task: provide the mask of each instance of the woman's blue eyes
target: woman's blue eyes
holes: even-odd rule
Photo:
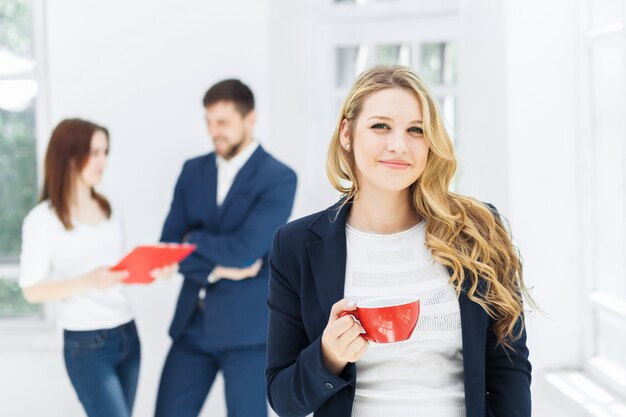
[[[373,129],[390,129],[388,125],[384,123],[377,123],[373,125],[370,127]],[[410,127],[408,130],[409,132],[419,134],[423,134],[423,129],[419,127]]]

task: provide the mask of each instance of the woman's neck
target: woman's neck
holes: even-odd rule
[[[352,206],[347,222],[351,227],[364,232],[379,234],[390,234],[400,232],[408,229],[419,223],[419,217],[416,212],[411,203],[409,191],[405,190],[401,192],[368,190],[367,192],[359,192],[353,201]]]
[[[70,200],[71,208],[79,212],[91,206],[93,201],[93,199],[91,187],[88,186],[81,181],[77,180],[74,185],[72,190],[72,194]]]

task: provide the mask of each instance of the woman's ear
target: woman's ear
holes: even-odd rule
[[[340,141],[342,146],[346,151],[350,151],[351,147],[350,132],[350,124],[347,119],[344,118],[341,123],[339,135]]]

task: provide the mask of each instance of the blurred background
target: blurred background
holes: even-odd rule
[[[101,190],[125,216],[127,244],[156,243],[171,199],[174,183],[185,159],[211,151],[213,145],[206,131],[201,100],[208,86],[222,79],[236,76],[251,86],[256,96],[258,121],[255,137],[272,153],[298,171],[299,185],[293,219],[327,207],[338,197],[325,178],[324,158],[341,102],[356,74],[375,63],[401,63],[417,70],[436,94],[457,147],[460,166],[454,190],[493,203],[510,222],[513,236],[525,259],[525,278],[542,310],[527,313],[533,377],[534,417],[626,417],[626,236],[625,57],[624,0],[261,0],[209,1],[137,0],[130,2],[103,0],[0,0],[0,416],[83,416],[63,366],[60,332],[55,328],[55,305],[27,305],[16,286],[22,218],[38,199],[43,156],[52,127],[65,117],[83,117],[110,128],[111,153]],[[142,342],[142,364],[135,416],[152,416],[159,376],[169,343],[167,334],[181,277],[168,281],[130,289]],[[203,416],[226,416],[221,379],[217,380],[203,410]]]

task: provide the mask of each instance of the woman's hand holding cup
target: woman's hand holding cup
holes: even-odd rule
[[[324,366],[336,375],[340,374],[348,363],[356,362],[361,358],[368,348],[369,344],[362,336],[363,331],[361,325],[349,314],[344,313],[356,310],[357,306],[353,303],[349,303],[347,299],[342,299],[333,305],[328,323],[322,335],[321,343]]]

